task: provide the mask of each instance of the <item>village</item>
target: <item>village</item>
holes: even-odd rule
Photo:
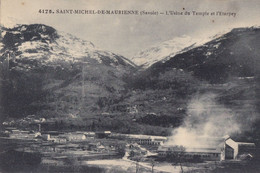
[[[226,136],[218,138],[210,137],[197,137],[202,141],[207,141],[207,145],[197,146],[190,148],[172,145],[168,141],[168,137],[162,136],[154,136],[135,134],[128,134],[114,133],[110,131],[101,131],[95,132],[87,131],[64,132],[56,131],[41,131],[41,127],[39,124],[39,129],[36,131],[32,131],[20,130],[14,127],[6,127],[2,133],[1,142],[2,146],[5,142],[7,148],[13,145],[12,143],[18,144],[14,149],[19,152],[32,153],[39,153],[42,155],[41,160],[41,165],[48,165],[57,166],[69,164],[74,164],[75,160],[79,163],[82,164],[86,162],[98,160],[111,160],[118,159],[139,165],[139,167],[149,168],[151,164],[156,161],[157,165],[168,163],[170,166],[173,162],[177,164],[180,162],[192,163],[213,162],[219,162],[229,160],[249,160],[253,158],[256,148],[255,143],[235,142],[230,136]],[[74,163],[70,163],[72,159]],[[162,171],[163,169],[156,168]]]

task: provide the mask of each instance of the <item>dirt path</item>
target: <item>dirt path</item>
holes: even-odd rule
[[[113,159],[111,160],[100,160],[86,161],[86,164],[90,165],[101,166],[109,169],[118,168],[119,168],[127,172],[130,171],[135,171],[136,167],[136,162],[128,159]],[[173,166],[170,164],[162,163],[160,163],[154,166],[154,172],[158,172],[173,173],[178,173],[181,171],[179,166]],[[141,167],[145,169],[145,172],[151,172],[151,164],[144,162],[139,162],[138,164],[140,168],[142,168]]]

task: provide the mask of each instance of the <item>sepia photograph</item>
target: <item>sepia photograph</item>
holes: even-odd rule
[[[246,1],[240,0],[10,0],[0,0],[0,173],[7,173],[260,173],[260,1],[256,0]]]

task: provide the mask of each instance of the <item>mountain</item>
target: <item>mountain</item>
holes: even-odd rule
[[[54,28],[44,25],[38,24],[32,25],[22,25],[9,29],[2,27],[1,30],[2,41],[0,46],[2,54],[10,53],[15,55],[15,60],[20,59],[26,59],[37,60],[41,62],[41,65],[53,65],[57,62],[72,63],[80,62],[80,61],[88,63],[88,61],[95,61],[109,65],[129,65],[134,66],[134,64],[122,56],[113,53],[108,51],[104,51],[94,46],[94,44],[88,41],[82,40],[72,35],[61,32],[57,32]]]
[[[131,85],[134,91],[127,100],[132,104],[136,105],[137,109],[142,116],[138,121],[145,124],[159,124],[163,116],[165,119],[164,125],[171,124],[175,127],[178,123],[185,124],[185,117],[192,117],[194,112],[190,105],[197,107],[201,115],[206,120],[214,120],[218,117],[231,117],[230,121],[233,122],[232,127],[226,127],[222,123],[223,129],[233,128],[241,129],[236,133],[243,133],[248,130],[251,134],[247,136],[260,139],[259,133],[257,132],[260,115],[259,104],[260,106],[260,79],[259,73],[260,61],[260,28],[255,27],[249,28],[236,28],[227,33],[201,45],[176,54],[174,53],[155,63],[143,70],[139,71]],[[205,124],[212,128],[216,128],[221,125],[219,120]],[[204,121],[195,118],[190,126],[194,127],[198,124],[203,123]],[[203,100],[209,100],[207,103]],[[214,95],[214,99],[210,98]]]
[[[194,76],[202,80],[208,81],[212,83],[218,83],[225,82],[230,77],[248,77],[253,76],[259,73],[259,49],[260,43],[259,39],[260,35],[260,28],[253,27],[251,28],[237,28],[227,33],[222,36],[212,40],[204,44],[203,45],[173,56],[166,57],[167,61],[161,61],[152,65],[148,70],[152,73],[162,73],[171,69],[174,68],[180,69],[189,72],[193,73]]]
[[[137,133],[159,135],[170,135],[173,128],[181,126],[192,113],[191,107],[195,105],[202,106],[203,117],[207,120],[207,114],[214,112],[212,118],[230,114],[236,119],[230,122],[238,122],[238,128],[254,131],[258,131],[259,104],[259,71],[260,29],[255,27],[251,28],[236,28],[225,34],[214,37],[208,41],[195,41],[187,37],[180,38],[167,42],[158,48],[150,49],[142,54],[144,58],[154,57],[139,65],[143,65],[142,69],[122,56],[97,48],[91,42],[82,40],[71,35],[60,32],[51,27],[40,24],[20,25],[13,28],[1,28],[0,87],[0,110],[2,121],[9,117],[19,119],[33,115],[44,118],[48,121],[52,120],[48,128],[41,126],[46,129],[97,130],[109,130],[126,133]],[[202,120],[191,119],[194,127]],[[195,100],[197,104],[191,104]],[[207,108],[203,109],[205,103]]]
[[[57,31],[52,27],[40,24],[34,24],[30,25],[19,25],[13,28],[7,28],[1,27],[1,51],[0,66],[1,74],[0,78],[1,96],[1,114],[13,117],[22,117],[31,114],[37,114],[41,116],[65,116],[69,115],[78,116],[84,115],[88,112],[96,112],[101,111],[104,102],[117,102],[125,90],[125,86],[124,76],[132,73],[135,69],[135,65],[124,57],[111,52],[102,50],[94,46],[94,44],[88,41],[82,40],[72,35]]]
[[[163,42],[157,45],[147,49],[139,52],[135,56],[130,58],[130,60],[134,62],[136,64],[144,69],[148,68],[149,67],[155,63],[161,61],[167,61],[169,57],[172,57],[176,55],[187,51],[194,48],[202,45],[209,41],[222,35],[228,31],[224,31],[212,36],[196,38],[193,38],[189,36],[185,35],[179,37],[175,37],[174,39]]]

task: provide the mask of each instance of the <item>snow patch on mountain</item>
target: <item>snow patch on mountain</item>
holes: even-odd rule
[[[124,58],[123,56],[112,53],[113,52],[105,51],[95,46],[92,42],[80,39],[70,34],[65,33],[61,32],[56,33],[56,31],[47,26],[41,25],[20,25],[13,29],[5,29],[0,33],[3,39],[7,33],[16,39],[14,44],[12,45],[17,47],[18,56],[9,57],[15,61],[19,59],[38,60],[41,64],[46,65],[51,64],[54,62],[69,62],[67,63],[83,62],[87,63],[94,60],[98,63],[104,63],[108,64],[112,66],[116,66],[119,64],[127,64],[132,66],[136,66],[132,62]],[[9,48],[5,49],[1,41],[0,49],[1,47],[1,52],[8,52],[12,54]],[[58,36],[53,36],[56,34]]]
[[[68,56],[73,55],[73,57],[66,60],[70,60],[77,61],[83,59],[81,58],[93,59],[100,63],[102,63],[103,62],[102,57],[109,57],[112,62],[114,63],[118,63],[118,57],[121,55],[117,55],[109,51],[105,51],[97,47],[91,42],[80,39],[69,34],[62,33],[64,34],[60,34],[60,36],[56,41],[56,43],[52,43],[51,47],[53,47],[54,52],[58,52]],[[133,65],[132,63],[127,61],[128,60],[122,59],[128,64]]]
[[[139,66],[143,68],[147,68],[151,66],[153,64],[159,61],[163,61],[164,62],[168,60],[176,55],[194,48],[197,47],[201,46],[206,43],[212,40],[213,39],[221,37],[221,39],[225,39],[221,36],[223,35],[231,30],[232,29],[228,29],[213,35],[205,37],[195,38],[185,35],[178,37],[168,41],[166,41],[160,44],[147,49],[140,52],[130,59],[132,61]]]

